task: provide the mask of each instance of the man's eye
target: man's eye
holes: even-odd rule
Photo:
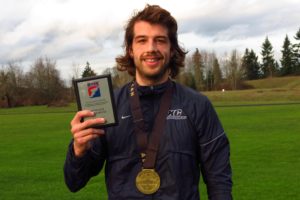
[[[157,42],[160,43],[166,43],[166,39],[157,39]]]
[[[144,39],[141,39],[137,40],[137,43],[145,43],[147,41]]]

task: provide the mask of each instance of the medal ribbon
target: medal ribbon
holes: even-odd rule
[[[146,156],[143,164],[143,168],[148,169],[154,169],[158,150],[159,144],[163,131],[169,109],[171,105],[172,91],[172,83],[169,79],[167,83],[167,88],[161,98],[159,110],[157,115],[155,119],[154,126],[151,133],[149,139],[149,143],[147,138],[147,134],[145,131],[145,126],[142,113],[138,94],[137,93],[137,82],[132,82],[130,90],[130,104],[135,126],[134,127],[134,131],[136,135],[137,140],[137,144],[139,148],[141,154],[146,152]]]

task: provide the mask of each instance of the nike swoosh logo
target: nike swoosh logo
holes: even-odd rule
[[[131,115],[129,115],[123,116],[122,114],[121,119],[125,119],[131,117]]]

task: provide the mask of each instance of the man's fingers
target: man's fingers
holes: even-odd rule
[[[97,135],[99,136],[104,134],[104,130],[103,129],[99,129],[89,128],[90,129],[85,129],[81,131],[74,134],[74,138],[75,140],[89,135],[94,135],[98,136]]]
[[[71,130],[72,134],[76,133],[93,126],[105,123],[105,119],[103,118],[97,118],[93,119],[90,119],[85,121],[81,123],[77,123],[72,125],[72,129]]]
[[[75,145],[84,146],[86,146],[89,141],[93,139],[98,137],[100,135],[94,134],[89,134],[87,135],[86,135],[82,137],[76,138],[74,141]]]
[[[74,144],[73,142],[74,152],[75,156],[80,157],[85,153],[88,148],[90,148],[89,145],[90,143],[88,142],[98,137],[100,136],[96,134],[89,134],[83,137],[76,138],[76,140],[74,137]]]
[[[83,110],[76,113],[74,117],[71,122],[71,132],[73,136],[74,140],[74,152],[76,156],[80,156],[84,154],[84,153],[89,147],[89,141],[104,134],[104,130],[101,129],[91,128],[93,126],[105,123],[105,119],[103,118],[96,118],[88,119],[81,123],[81,119],[85,117],[91,117],[95,115],[95,113],[91,111],[87,110]]]
[[[81,110],[83,111],[78,111],[74,117],[71,122],[71,126],[75,125],[76,124],[80,123],[81,119],[84,117],[91,117],[95,115],[95,113],[89,110]]]
[[[73,146],[74,144],[74,152],[76,156],[82,156],[84,153],[89,147],[89,142],[93,139],[99,137],[99,136],[104,134],[104,130],[100,129],[88,128],[90,129],[85,129],[81,131],[74,134],[73,135],[74,141]]]

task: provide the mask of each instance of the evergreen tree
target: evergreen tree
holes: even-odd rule
[[[262,45],[262,53],[261,51],[262,59],[262,64],[261,68],[262,68],[263,77],[272,77],[274,76],[276,72],[275,63],[273,52],[273,48],[272,45],[269,40],[267,36],[263,44]]]
[[[89,62],[87,62],[84,70],[82,74],[82,78],[85,77],[97,76],[96,75],[96,74],[91,68]]]
[[[203,68],[201,60],[201,55],[197,47],[196,50],[194,54],[192,56],[192,60],[194,68],[194,72],[195,82],[196,90],[200,91],[201,90],[204,88],[203,83]]]
[[[194,76],[191,72],[187,72],[183,70],[183,71],[180,72],[176,78],[176,82],[177,81],[182,84],[193,89],[196,89],[195,84]]]
[[[207,82],[206,86],[206,90],[211,91],[213,88],[214,78],[213,73],[211,69],[208,69],[207,73],[206,74],[206,84]]]
[[[297,32],[295,37],[294,37],[296,41],[296,44],[293,45],[293,50],[294,58],[293,60],[295,65],[294,72],[296,74],[300,74],[300,27],[299,30]]]
[[[245,50],[244,56],[243,54],[241,66],[243,68],[244,72],[245,73],[241,76],[245,79],[248,80],[250,80],[248,77],[248,69],[250,69],[249,64],[250,66],[249,61],[249,50],[247,47]]]
[[[214,88],[215,90],[219,88],[222,81],[222,74],[219,63],[217,58],[214,58],[213,65],[213,82]]]
[[[251,49],[249,56],[250,64],[249,77],[251,79],[256,79],[260,78],[261,75],[260,70],[260,63],[259,65],[258,57],[255,52]]]
[[[245,52],[242,58],[242,64],[241,65],[242,67],[245,71],[244,77],[247,79],[247,74],[246,69],[248,68],[249,56],[249,49],[247,48],[246,47]]]
[[[280,61],[281,63],[282,68],[281,69],[281,75],[285,76],[286,75],[290,75],[294,73],[295,63],[294,65],[293,56],[293,52],[292,45],[287,35],[286,35],[283,46],[281,51],[282,53],[282,57]]]
[[[244,78],[247,80],[254,80],[259,78],[260,76],[260,66],[258,61],[258,57],[252,49],[251,49],[250,53],[248,49],[247,50],[246,48],[245,53],[242,59],[242,68],[243,68],[245,73],[243,77]]]

